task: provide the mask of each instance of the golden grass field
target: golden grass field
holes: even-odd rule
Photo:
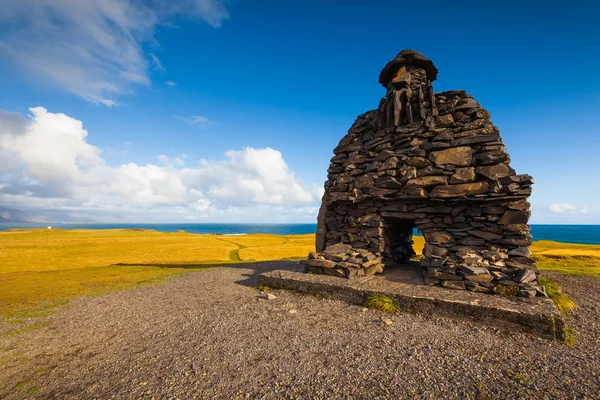
[[[82,295],[95,295],[111,290],[131,287],[188,271],[196,271],[219,264],[270,260],[303,258],[314,249],[314,234],[284,236],[257,234],[237,236],[203,235],[182,232],[168,233],[145,230],[36,230],[16,230],[0,232],[0,316],[18,318],[48,312],[55,305],[63,304],[73,298]],[[540,268],[555,270],[565,273],[590,275],[600,279],[600,246],[568,244],[545,241],[537,241],[531,247]],[[415,249],[422,249],[424,244],[422,236],[415,236]]]
[[[245,261],[254,261],[305,257],[313,246],[314,235],[279,236],[262,234],[239,236],[201,235],[181,232],[171,233],[131,230],[17,230],[0,232],[0,315],[20,315],[24,312],[46,312],[48,308],[77,296],[98,294],[109,290],[129,287],[192,270],[199,270],[211,265]]]

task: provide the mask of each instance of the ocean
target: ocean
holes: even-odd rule
[[[151,229],[163,232],[174,232],[179,230],[183,230],[190,233],[205,234],[238,235],[242,234],[263,233],[280,235],[307,234],[315,233],[316,229],[316,224],[259,224],[225,223],[221,224],[213,223],[202,223],[198,224],[190,223],[126,223],[120,224],[112,223],[108,224],[102,223],[47,223],[11,222],[9,223],[0,223],[0,230],[16,229],[46,228],[50,226],[55,229]]]
[[[212,234],[233,235],[257,233],[264,233],[280,235],[303,234],[310,234],[315,232],[317,224],[238,224],[234,223],[212,224],[177,223],[167,224],[136,223],[118,224],[83,223],[51,223],[5,222],[0,224],[0,230],[17,229],[46,228],[50,226],[55,229],[152,229],[164,232],[174,232],[180,230],[192,233],[203,234]],[[534,240],[549,240],[567,243],[592,244],[600,244],[600,225],[539,225],[533,224],[530,229]],[[416,236],[420,234],[415,231]]]

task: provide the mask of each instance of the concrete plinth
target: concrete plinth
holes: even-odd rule
[[[424,285],[418,270],[413,267],[399,267],[386,270],[385,274],[352,279],[305,273],[301,271],[277,270],[261,274],[258,278],[259,284],[276,289],[284,289],[322,295],[359,305],[363,304],[368,296],[373,293],[383,294],[393,299],[401,310],[423,314],[466,319],[483,323],[506,330],[527,332],[548,339],[564,340],[565,328],[564,319],[551,300],[547,298],[524,299],[518,298],[506,298],[499,295],[484,294]]]

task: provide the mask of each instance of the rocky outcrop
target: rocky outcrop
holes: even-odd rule
[[[497,287],[513,286],[520,296],[531,296],[543,292],[537,281],[537,270],[528,248],[532,240],[527,223],[530,216],[528,199],[534,179],[528,175],[518,175],[510,166],[510,158],[497,128],[490,120],[490,115],[472,96],[461,90],[435,93],[431,84],[438,74],[432,62],[419,53],[404,50],[385,67],[380,76],[380,81],[387,91],[378,108],[360,115],[336,148],[329,168],[322,207],[319,215],[317,252],[304,262],[308,271],[350,277],[379,272],[385,266],[391,266],[405,260],[412,230],[416,228],[423,233],[426,241],[421,262],[429,284],[455,289],[494,293]],[[371,268],[369,257],[381,260],[381,268]],[[329,257],[333,245],[335,256],[346,255],[344,261]],[[344,251],[339,251],[340,244],[347,245]]]

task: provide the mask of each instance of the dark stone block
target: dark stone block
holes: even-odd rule
[[[336,266],[336,262],[328,260],[322,259],[307,259],[309,260],[304,260],[300,261],[300,263],[306,266],[312,267],[327,268],[333,268]]]
[[[446,198],[451,197],[459,197],[487,193],[489,189],[489,184],[486,182],[474,182],[476,183],[459,184],[453,185],[435,186],[430,195],[430,197]]]
[[[461,290],[465,290],[466,288],[465,283],[462,281],[441,281],[441,286],[450,289]]]
[[[324,251],[324,253],[331,254],[340,254],[348,252],[352,247],[352,245],[339,243],[332,246],[327,247]]]
[[[530,216],[530,211],[507,210],[499,222],[500,225],[510,225],[523,224],[527,224]]]

